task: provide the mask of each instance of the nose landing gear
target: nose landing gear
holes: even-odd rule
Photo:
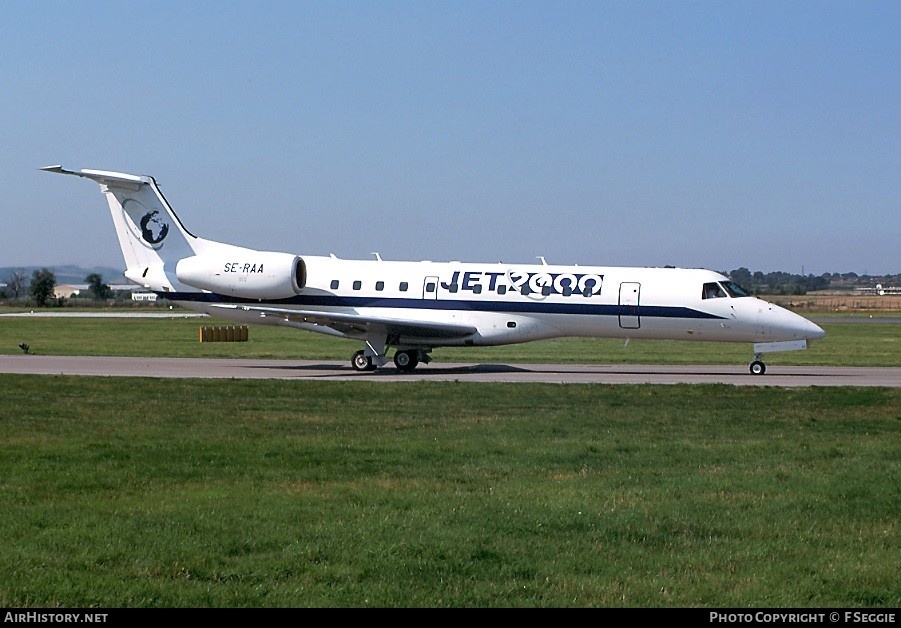
[[[762,353],[755,353],[755,359],[750,363],[749,368],[751,375],[763,375],[766,371],[766,365],[762,362]]]

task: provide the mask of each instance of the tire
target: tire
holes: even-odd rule
[[[419,362],[417,354],[415,350],[410,350],[408,351],[397,351],[394,356],[394,363],[398,370],[405,371],[411,371],[416,368]]]
[[[750,365],[749,371],[753,375],[762,375],[766,372],[766,367],[764,363],[758,360],[754,360]]]
[[[353,369],[359,371],[368,371],[373,370],[372,358],[366,356],[364,351],[361,350],[354,353],[351,362]]]

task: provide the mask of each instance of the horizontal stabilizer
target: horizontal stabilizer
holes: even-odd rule
[[[150,183],[150,177],[140,176],[123,173],[107,171],[87,169],[78,170],[78,171],[65,169],[60,165],[42,167],[41,170],[54,173],[64,174],[78,176],[90,179],[102,184],[130,185],[136,187],[143,183]]]

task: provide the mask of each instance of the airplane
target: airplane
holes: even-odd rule
[[[107,200],[126,266],[124,276],[161,297],[216,318],[248,324],[281,325],[362,342],[364,347],[352,354],[351,365],[357,371],[372,371],[387,364],[390,349],[395,367],[404,373],[431,361],[430,354],[435,347],[505,345],[567,336],[629,339],[659,339],[753,343],[754,357],[749,364],[751,375],[764,375],[763,353],[807,349],[811,340],[823,338],[826,332],[804,317],[751,295],[724,275],[710,270],[668,267],[621,267],[568,265],[524,264],[411,261],[346,260],[334,256],[257,250],[201,238],[188,231],[172,209],[153,177],[92,169],[68,170],[57,164],[40,170],[86,178],[98,183]]]

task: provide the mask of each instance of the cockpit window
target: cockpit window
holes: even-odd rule
[[[728,295],[719,284],[715,282],[708,283],[705,283],[703,287],[702,297],[703,299],[724,298]]]
[[[732,298],[742,297],[746,297],[750,296],[746,291],[737,284],[732,281],[723,281],[722,285]]]

